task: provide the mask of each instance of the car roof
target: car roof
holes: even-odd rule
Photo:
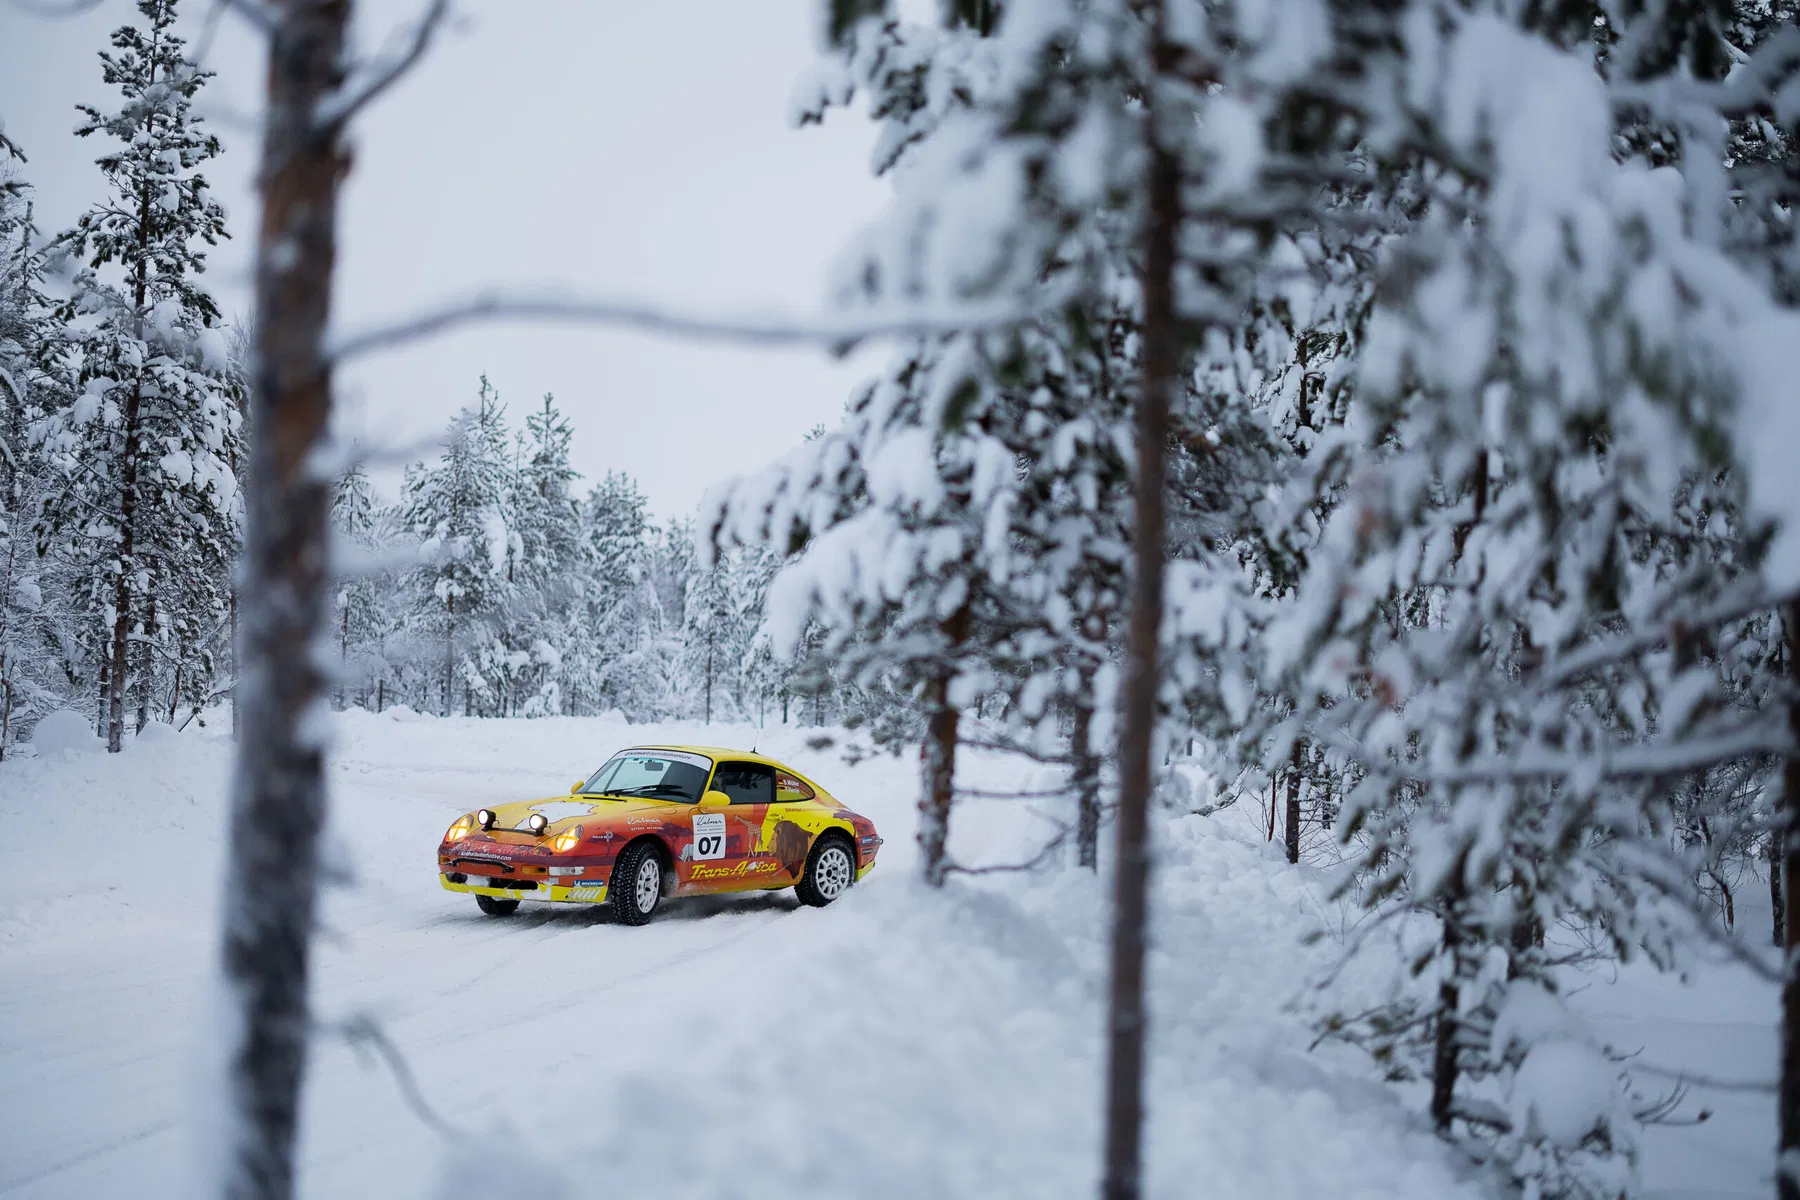
[[[724,747],[686,744],[645,744],[625,748],[625,751],[636,750],[656,750],[679,751],[703,755],[716,761],[723,760],[746,761],[770,765],[801,779],[824,797],[831,798],[829,790],[818,781],[782,761],[757,752]]]
[[[699,754],[716,760],[727,759],[757,762],[786,768],[786,764],[769,756],[752,751],[724,747],[686,744],[646,744],[626,748],[630,750],[668,750]]]

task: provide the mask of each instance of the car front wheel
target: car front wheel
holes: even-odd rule
[[[620,923],[636,926],[646,924],[660,901],[662,890],[662,865],[654,847],[646,841],[627,847],[615,865],[608,888],[608,899]]]
[[[801,878],[796,887],[796,895],[804,905],[823,907],[838,898],[855,881],[855,865],[851,848],[843,838],[829,835],[820,839],[810,854]]]
[[[490,916],[505,916],[510,915],[518,909],[520,904],[519,900],[504,900],[478,893],[475,898],[481,912]]]

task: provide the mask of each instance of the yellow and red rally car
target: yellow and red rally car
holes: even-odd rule
[[[622,750],[563,798],[507,804],[463,815],[449,827],[437,851],[443,888],[474,894],[481,911],[497,917],[513,913],[522,900],[610,904],[621,923],[643,925],[664,897],[794,887],[801,902],[815,906],[828,904],[871,870],[881,841],[871,820],[848,810],[811,779],[765,755],[705,746],[649,746]]]

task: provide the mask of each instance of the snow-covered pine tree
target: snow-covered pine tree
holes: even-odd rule
[[[1408,235],[1385,251],[1379,301],[1358,346],[1356,386],[1293,472],[1277,510],[1319,518],[1274,523],[1300,532],[1292,591],[1230,584],[1258,602],[1176,597],[1224,648],[1235,612],[1244,659],[1218,655],[1266,701],[1262,767],[1276,769],[1301,737],[1336,758],[1325,773],[1353,786],[1341,824],[1370,902],[1431,913],[1439,934],[1416,987],[1356,1029],[1396,1070],[1432,1080],[1431,1115],[1446,1135],[1540,1194],[1616,1194],[1628,1178],[1636,1103],[1604,1057],[1562,1014],[1544,929],[1563,919],[1591,924],[1618,952],[1670,960],[1680,939],[1711,926],[1689,882],[1707,854],[1682,853],[1681,834],[1790,744],[1771,708],[1767,623],[1783,582],[1763,568],[1759,522],[1793,513],[1755,498],[1770,487],[1743,419],[1771,420],[1780,385],[1742,329],[1791,339],[1794,318],[1771,305],[1769,272],[1737,271],[1714,236],[1733,207],[1715,176],[1726,118],[1774,111],[1773,91],[1794,65],[1777,38],[1762,47],[1662,53],[1668,44],[1716,37],[1715,26],[1666,13],[1629,15],[1626,29],[1544,29],[1531,13],[1515,19],[1421,4],[1400,82],[1359,99],[1360,151],[1377,170],[1410,173],[1415,202],[1372,226]],[[1615,112],[1662,125],[1685,155],[1617,160]],[[1590,37],[1656,53],[1660,67],[1598,75]],[[1587,1100],[1575,1121],[1552,1122],[1546,1091],[1577,1080]],[[1706,82],[1707,64],[1743,57],[1735,87]],[[1692,108],[1664,104],[1673,90],[1697,98]]]
[[[360,461],[340,478],[332,494],[332,525],[338,548],[333,559],[340,564],[336,596],[335,632],[339,659],[339,676],[333,702],[345,708],[352,693],[367,707],[367,689],[388,675],[383,650],[388,625],[393,619],[391,607],[400,573],[381,567],[389,540],[388,520],[376,498],[370,478]]]
[[[570,490],[577,476],[568,458],[574,430],[546,393],[541,408],[528,415],[508,500],[508,570],[513,592],[503,638],[512,651],[526,653],[528,660],[508,710],[527,716],[555,715],[566,711],[564,662],[572,641],[580,636],[573,619],[590,585],[592,562],[583,528],[581,506]]]
[[[49,303],[43,291],[44,260],[35,240],[28,186],[15,173],[24,153],[0,131],[0,758],[16,735],[42,713],[63,703],[67,684],[57,618],[60,598],[54,585],[46,596],[57,563],[39,557],[31,531],[32,518],[42,501],[46,482],[42,463],[26,432],[42,411],[40,392],[49,382],[43,369],[54,341]]]
[[[508,441],[499,394],[483,376],[475,404],[461,412],[450,425],[439,461],[407,470],[402,501],[407,528],[422,541],[424,562],[410,574],[408,612],[416,629],[428,632],[438,651],[435,689],[441,714],[454,713],[460,683],[467,712],[492,700],[488,680],[479,668],[484,656],[496,643],[489,620],[508,596],[508,584],[493,550],[504,538],[503,508],[508,480]]]
[[[706,522],[712,543],[804,547],[770,585],[769,618],[777,654],[791,654],[815,617],[825,637],[823,651],[855,685],[871,689],[889,681],[904,695],[913,696],[924,725],[920,841],[926,881],[940,885],[951,868],[946,852],[961,711],[991,686],[982,646],[971,637],[979,620],[994,620],[998,597],[982,570],[980,549],[1013,462],[1001,442],[957,428],[940,436],[940,410],[954,394],[936,371],[939,347],[926,345],[908,354],[892,375],[861,391],[840,430],[805,444],[769,471],[718,495]],[[893,723],[876,729],[885,740],[913,740],[920,729]],[[1003,509],[996,536],[1007,533]]]
[[[679,602],[685,579],[674,589],[659,587],[662,539],[649,518],[647,501],[631,476],[611,470],[589,492],[581,507],[582,532],[589,569],[588,582],[570,614],[570,632],[564,657],[570,712],[589,715],[618,709],[636,721],[674,713],[673,666],[679,652],[679,624],[672,624],[665,606],[665,593]]]
[[[725,563],[717,560],[708,566],[698,568],[688,577],[683,604],[683,715],[698,716],[703,723],[710,724],[716,711],[722,718],[737,719],[726,681],[733,673],[728,666],[733,660],[731,579]]]
[[[205,628],[228,616],[228,576],[237,540],[235,462],[241,423],[232,393],[230,350],[214,302],[198,282],[206,263],[204,247],[225,236],[223,208],[209,196],[201,166],[220,152],[220,144],[192,111],[194,98],[210,77],[183,57],[184,42],[174,32],[175,0],[138,0],[143,26],[122,26],[112,36],[113,53],[101,53],[104,80],[122,95],[117,110],[86,106],[80,136],[100,133],[120,144],[98,160],[110,190],[59,242],[81,264],[61,313],[68,343],[66,398],[32,431],[53,472],[53,489],[37,521],[40,542],[63,541],[85,560],[107,627],[105,719],[109,750],[120,750],[129,692],[146,709],[157,655],[182,663]]]

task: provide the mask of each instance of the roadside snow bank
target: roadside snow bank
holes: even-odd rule
[[[196,930],[203,937],[211,930],[220,870],[224,815],[223,795],[230,759],[230,739],[199,730],[177,734],[170,725],[152,724],[150,737],[127,737],[121,754],[108,754],[83,717],[52,713],[33,732],[38,756],[0,763],[0,820],[13,838],[26,838],[35,852],[15,856],[0,877],[0,944],[109,937],[148,927]],[[50,724],[49,746],[39,741]],[[74,716],[79,728],[61,719]]]
[[[1098,1158],[1108,892],[1103,878],[1068,870],[926,889],[908,877],[875,876],[828,911],[793,911],[778,923],[803,928],[805,953],[734,957],[702,997],[667,995],[663,1002],[693,1012],[684,1037],[617,1048],[605,1084],[584,1095],[580,1122],[535,1120],[534,1160],[563,1156],[570,1195],[598,1197],[623,1192],[671,1197],[858,1196],[1091,1197]],[[1317,926],[1317,905],[1300,874],[1205,817],[1187,817],[1167,827],[1158,879],[1147,1195],[1272,1200],[1447,1200],[1486,1194],[1456,1174],[1439,1144],[1411,1120],[1362,1059],[1305,1051],[1314,1034],[1284,1006],[1329,950],[1305,951],[1300,937]],[[463,1169],[452,1160],[439,1195],[465,1195]]]

